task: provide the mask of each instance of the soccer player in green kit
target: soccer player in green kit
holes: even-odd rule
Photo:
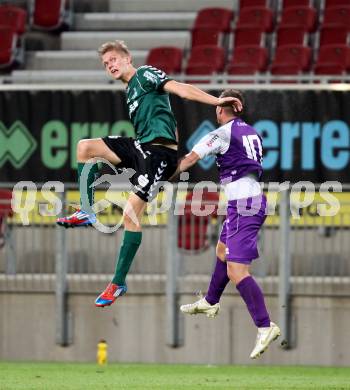
[[[101,307],[111,305],[117,297],[123,295],[127,290],[125,279],[142,239],[141,226],[140,222],[147,203],[156,195],[157,183],[167,180],[175,172],[177,165],[177,150],[176,121],[169,102],[169,92],[183,98],[216,106],[232,105],[237,112],[242,109],[241,102],[233,97],[217,98],[189,84],[180,83],[168,77],[163,71],[148,65],[142,66],[136,69],[132,64],[131,54],[124,42],[119,40],[112,42],[107,42],[100,47],[98,53],[107,73],[115,80],[120,80],[126,85],[127,103],[130,118],[136,130],[136,139],[111,136],[98,139],[88,139],[80,140],[77,146],[78,174],[79,180],[86,162],[102,157],[119,168],[133,168],[136,172],[130,180],[133,185],[134,193],[130,194],[124,213],[124,235],[113,279],[95,301],[95,305]],[[72,216],[57,219],[58,224],[67,227],[74,227],[91,225],[97,220],[92,211],[93,199],[93,190],[91,186],[98,171],[97,163],[89,162],[86,188],[88,193],[84,195],[89,204],[82,202],[81,209],[76,211]]]

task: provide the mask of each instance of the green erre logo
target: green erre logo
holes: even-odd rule
[[[76,146],[79,140],[85,138],[98,138],[112,135],[134,137],[136,133],[131,122],[126,120],[120,120],[113,122],[72,122],[67,124],[59,120],[51,120],[44,123],[40,129],[37,129],[33,135],[22,122],[17,120],[8,129],[0,120],[0,169],[7,161],[16,169],[21,169],[34,152],[40,155],[41,162],[44,167],[50,169],[60,169],[69,165],[71,169],[77,169],[76,154]]]
[[[37,146],[37,142],[32,136],[24,124],[20,121],[15,121],[10,128],[6,128],[6,127],[0,120],[0,167],[2,167],[6,161],[9,161],[15,168],[19,169],[24,165],[35,150]]]

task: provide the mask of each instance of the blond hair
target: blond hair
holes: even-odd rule
[[[99,47],[98,52],[100,58],[106,53],[110,51],[116,51],[124,55],[132,57],[124,41],[118,40],[115,41],[113,41],[104,43]]]

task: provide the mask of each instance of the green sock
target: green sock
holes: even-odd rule
[[[78,162],[78,178],[80,193],[81,195],[80,199],[81,209],[89,214],[93,214],[92,206],[94,202],[94,188],[90,186],[96,179],[96,177],[99,171],[98,163],[84,163]],[[88,169],[88,174],[82,177],[83,168],[86,166]],[[84,193],[82,184],[84,183],[85,188],[85,183],[86,181],[86,192]]]
[[[115,274],[111,282],[118,285],[125,285],[125,279],[137,251],[141,243],[142,237],[142,232],[137,232],[127,231],[125,230],[122,244],[120,250],[118,260],[116,267]]]

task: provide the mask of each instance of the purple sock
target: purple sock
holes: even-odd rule
[[[229,281],[229,277],[227,275],[227,267],[226,263],[217,258],[215,267],[208,290],[206,297],[207,302],[212,305],[218,303],[225,288]]]
[[[270,319],[265,305],[264,298],[262,291],[254,279],[250,275],[239,282],[236,287],[247,306],[249,312],[254,322],[257,327],[270,327]]]

